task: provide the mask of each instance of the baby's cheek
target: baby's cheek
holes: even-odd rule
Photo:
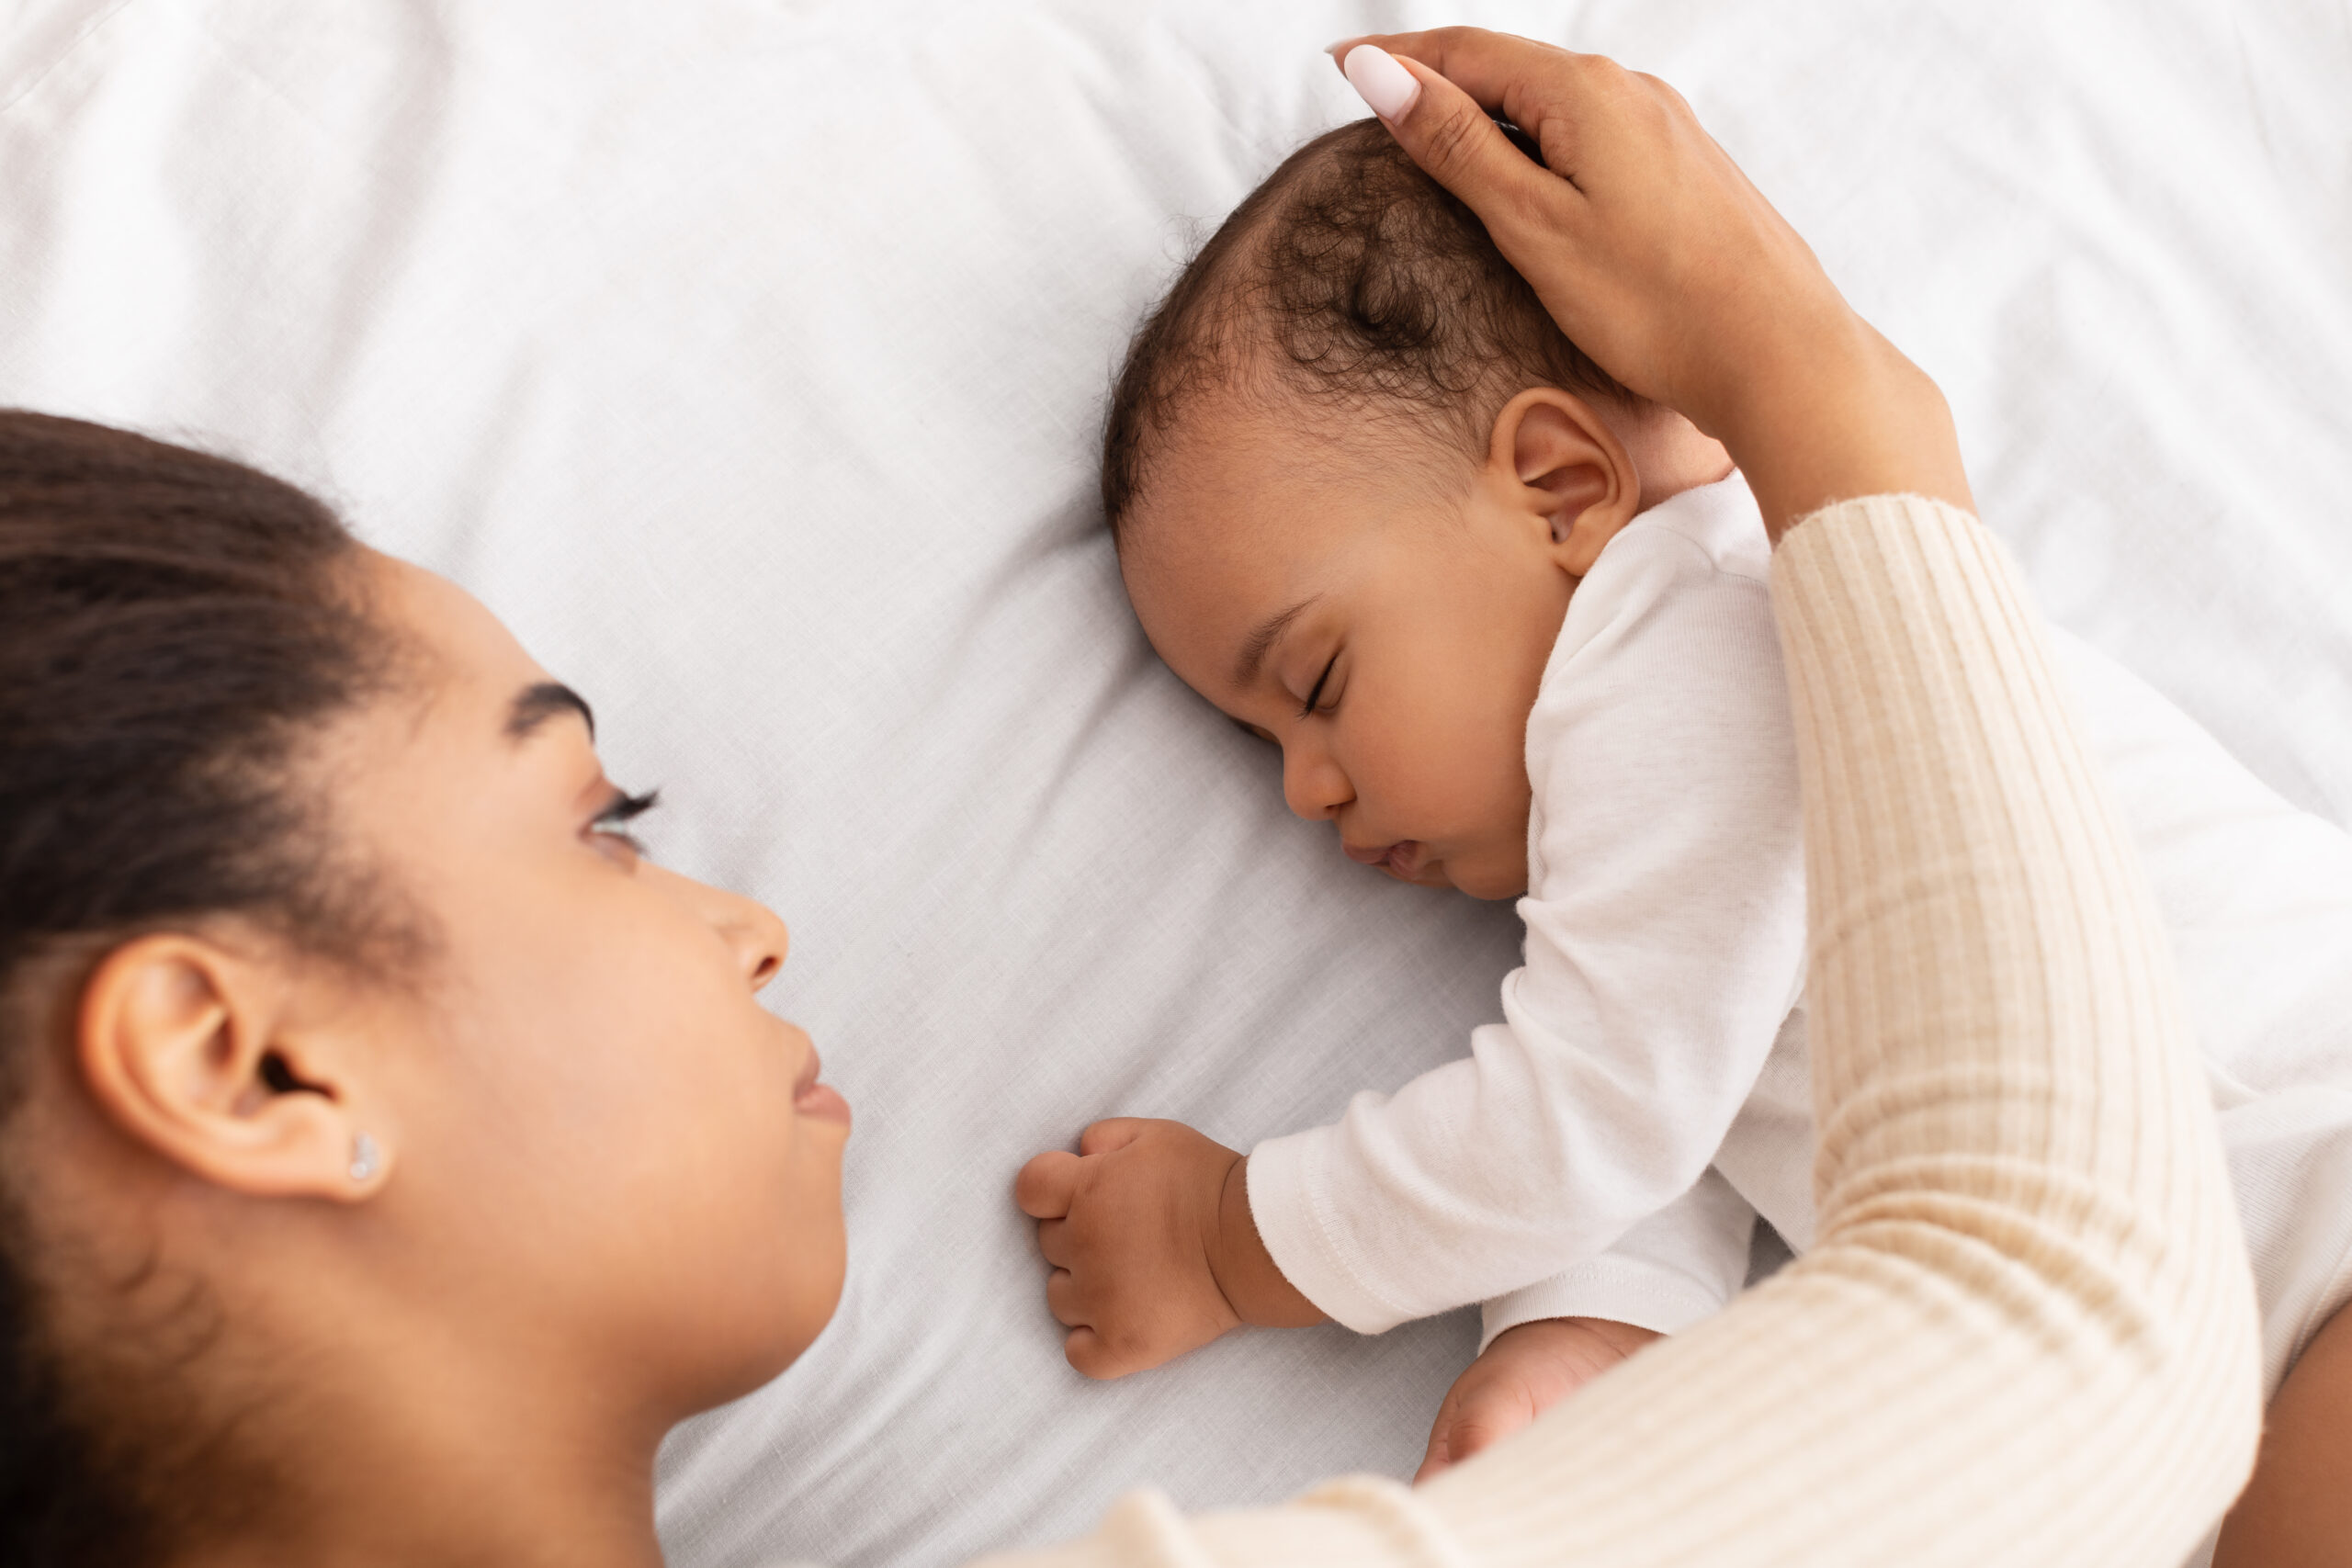
[[[1523,829],[1515,840],[1489,846],[1483,852],[1466,860],[1454,884],[1472,897],[1490,900],[1517,898],[1527,891],[1528,874]]]

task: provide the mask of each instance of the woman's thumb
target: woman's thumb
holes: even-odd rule
[[[1340,66],[1347,79],[1419,165],[1480,215],[1492,231],[1511,214],[1530,210],[1526,204],[1552,194],[1554,177],[1519,151],[1477,102],[1437,72],[1366,42],[1348,49]]]

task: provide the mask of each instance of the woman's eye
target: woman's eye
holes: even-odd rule
[[[625,847],[633,857],[647,853],[643,844],[634,834],[627,830],[626,825],[659,805],[659,790],[639,795],[616,792],[615,797],[592,819],[591,829],[601,840]]]

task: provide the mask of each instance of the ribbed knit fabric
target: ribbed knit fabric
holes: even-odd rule
[[[1812,1253],[1713,1319],[1645,1352],[1504,1444],[1414,1492],[1379,1479],[1345,1479],[1281,1508],[1185,1519],[1155,1493],[1130,1495],[1086,1541],[1013,1561],[1068,1565],[1267,1564],[1931,1565],[2176,1564],[2203,1536],[2248,1473],[2260,1419],[2255,1303],[2216,1135],[2157,921],[2137,865],[2056,685],[2039,628],[1999,545],[1968,514],[1917,498],[1879,497],[1826,508],[1790,532],[1774,560],[1774,598],[1800,741],[1807,862],[1820,1238]]]

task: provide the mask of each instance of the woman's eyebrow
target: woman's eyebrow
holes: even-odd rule
[[[505,737],[516,744],[527,739],[548,718],[565,713],[575,713],[586,727],[591,739],[594,737],[594,719],[589,703],[572,689],[557,682],[543,682],[527,686],[516,694],[510,705],[504,728]]]
[[[1234,670],[1234,682],[1237,687],[1248,687],[1255,682],[1266,654],[1295,618],[1322,596],[1318,593],[1299,602],[1270,617],[1254,628],[1244,640]]]

